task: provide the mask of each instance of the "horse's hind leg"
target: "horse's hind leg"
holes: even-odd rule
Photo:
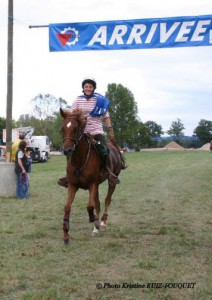
[[[112,199],[112,195],[116,187],[117,186],[112,186],[109,184],[108,192],[106,197],[105,200],[105,205],[103,214],[101,220],[101,227],[100,225],[101,230],[106,230],[107,226],[108,213],[108,209]]]
[[[95,206],[96,214],[96,218],[94,222],[94,227],[92,232],[92,236],[97,236],[99,234],[100,224],[99,218],[100,212],[100,204],[99,197],[99,193],[97,190],[97,194],[95,200]]]

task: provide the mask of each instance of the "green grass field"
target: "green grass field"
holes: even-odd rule
[[[0,241],[0,300],[64,300],[68,299],[91,300],[135,300],[139,299],[192,300],[212,300],[212,270],[211,266],[212,240],[211,236],[212,228],[211,210],[212,196],[212,154],[206,151],[172,152],[138,152],[126,154],[128,168],[120,174],[121,183],[117,187],[109,210],[108,229],[97,237],[90,237],[93,227],[88,220],[87,209],[88,191],[79,190],[73,204],[69,231],[74,238],[68,247],[63,244],[62,222],[67,189],[57,186],[57,180],[65,174],[65,157],[61,156],[52,157],[47,164],[33,164],[31,177],[30,200],[0,199],[1,212]],[[101,205],[106,194],[107,182],[100,186]]]

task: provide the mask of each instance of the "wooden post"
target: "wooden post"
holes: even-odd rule
[[[6,147],[7,155],[6,159],[7,161],[11,161],[12,140],[12,114],[13,94],[13,0],[8,0],[8,50],[7,71],[7,100],[6,121]]]

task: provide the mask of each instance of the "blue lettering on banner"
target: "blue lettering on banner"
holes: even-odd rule
[[[159,48],[177,47],[212,46],[212,15],[205,15],[203,16],[177,17],[165,18],[160,18],[133,20],[92,22],[74,23],[49,24],[49,45],[50,51],[75,51],[98,50],[113,50]]]

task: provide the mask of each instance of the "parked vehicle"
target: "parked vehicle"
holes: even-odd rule
[[[46,136],[32,136],[30,140],[31,144],[31,146],[28,146],[28,150],[30,151],[32,159],[35,161],[36,160],[43,162],[47,162],[50,157],[50,141],[48,137]],[[38,151],[35,151],[34,153],[34,149],[38,149]],[[33,157],[34,155],[34,159]]]

